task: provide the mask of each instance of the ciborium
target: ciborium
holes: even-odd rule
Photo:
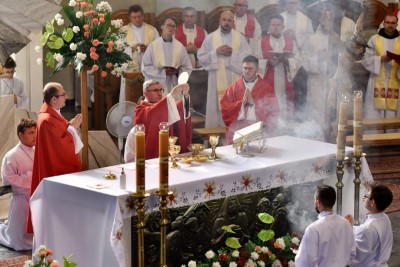
[[[198,155],[201,151],[203,151],[205,147],[204,148],[204,144],[194,143],[188,145],[188,149],[191,153],[192,151],[192,156]]]
[[[216,147],[219,141],[219,136],[217,135],[211,135],[209,138],[209,144],[211,145],[212,149],[211,155],[209,157],[210,160],[216,160],[220,159],[216,154]]]
[[[169,136],[169,145],[176,145],[176,144],[178,137],[174,136]]]
[[[169,152],[171,156],[172,163],[171,168],[180,168],[180,167],[176,162],[176,157],[179,153],[181,149],[181,146],[179,145],[169,145]]]

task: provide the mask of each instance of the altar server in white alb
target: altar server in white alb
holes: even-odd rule
[[[392,203],[393,195],[390,189],[387,186],[377,183],[372,185],[369,191],[363,198],[365,208],[368,210],[367,220],[359,226],[352,226],[356,244],[356,253],[349,263],[349,266],[354,267],[388,267],[387,263],[391,255],[393,242],[393,234],[390,220],[384,211]],[[349,214],[344,217],[349,220],[350,224],[353,225],[353,217]]]
[[[16,66],[16,63],[13,58],[9,57],[3,64],[4,74],[0,76],[0,95],[14,95],[14,103],[18,109],[28,109],[29,102],[29,98],[24,88],[22,80],[14,76]]]
[[[165,89],[165,95],[168,94],[177,83],[177,79],[180,73],[186,72],[190,75],[192,71],[192,64],[185,48],[180,41],[176,40],[174,36],[177,25],[176,20],[171,17],[166,17],[161,20],[161,28],[162,32],[161,36],[152,42],[148,47],[143,57],[141,68],[146,81],[149,80],[155,80],[159,81],[163,89]]]
[[[219,127],[224,125],[222,118],[219,104],[222,97],[230,84],[237,80],[241,76],[242,70],[242,61],[245,56],[253,54],[244,36],[237,31],[233,29],[234,21],[234,14],[230,11],[224,11],[220,13],[219,24],[219,28],[207,36],[197,54],[200,63],[208,72],[208,87],[206,111],[205,127]]]
[[[346,219],[338,215],[333,213],[333,207],[336,201],[336,191],[330,186],[326,185],[322,185],[317,187],[315,195],[315,210],[319,213],[318,220],[309,225],[306,229],[297,254],[295,258],[295,267],[345,267],[350,260],[351,256],[355,254],[355,242],[353,237],[352,228]]]
[[[384,28],[380,29],[378,33],[372,36],[368,42],[368,46],[362,64],[371,73],[369,79],[365,97],[364,118],[386,118],[399,116],[398,110],[400,106],[399,99],[399,60],[395,60],[388,57],[387,51],[400,55],[400,42],[399,33],[396,29],[398,22],[397,16],[392,15],[386,15],[384,19]]]
[[[32,246],[33,234],[26,234],[26,221],[29,205],[31,182],[34,154],[34,147],[36,139],[36,122],[30,119],[22,119],[17,127],[17,132],[20,142],[6,154],[3,159],[1,171],[4,181],[4,185],[11,185],[13,194],[9,209],[8,218],[4,223],[0,224],[0,244],[12,248],[17,251],[22,250],[31,250]]]

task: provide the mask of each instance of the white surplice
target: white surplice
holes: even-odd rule
[[[213,35],[218,33],[221,32],[221,35],[222,45],[227,45],[232,47],[232,32],[225,34],[218,30],[207,36],[197,54],[199,62],[204,69],[208,71],[208,86],[206,110],[205,127],[223,127],[226,125],[223,123],[219,104],[217,90],[217,82],[218,58],[216,50],[213,46]],[[242,71],[242,61],[245,56],[253,54],[252,53],[251,49],[246,40],[241,34],[240,37],[240,46],[239,50],[233,50],[231,56],[224,56],[227,84],[228,86],[233,82],[232,78],[232,71],[238,75],[241,75]]]
[[[262,36],[262,32],[261,27],[259,23],[255,17],[254,18],[255,22],[255,26],[254,33],[252,38],[249,38],[249,45],[252,51],[255,52],[256,47],[258,43]],[[235,26],[235,30],[239,32],[244,35],[245,33],[245,28],[247,24],[247,14],[245,14],[241,17],[237,17],[236,15],[234,16]]]
[[[296,39],[295,41],[299,50],[302,51],[303,47],[306,42],[314,33],[313,27],[312,24],[311,19],[306,16],[302,12],[298,11],[294,15],[290,14],[286,11],[282,13],[281,14],[284,19],[285,29],[290,29],[294,32]]]
[[[165,90],[164,95],[168,94],[177,83],[177,76],[167,76],[164,67],[168,66],[178,68],[179,70],[178,75],[183,72],[186,72],[190,75],[192,71],[192,64],[184,46],[180,42],[174,38],[172,38],[172,42],[166,42],[160,37],[159,37],[149,45],[143,57],[141,66],[142,72],[146,80],[154,79],[158,81]],[[160,60],[156,60],[153,50],[153,47],[157,41],[161,41],[161,45],[163,49],[165,64],[164,66],[157,66],[157,62]],[[178,66],[173,66],[173,52],[177,46],[179,46],[181,51],[180,62],[178,62]]]
[[[26,220],[28,212],[30,194],[32,171],[33,165],[34,151],[34,147],[29,147],[19,143],[7,153],[3,159],[2,166],[2,174],[4,181],[4,185],[12,185],[12,199],[9,208],[8,218],[4,223],[0,224],[0,243],[16,250],[28,250],[32,249],[33,234],[26,234]]]
[[[19,78],[13,77],[12,79],[4,78],[0,79],[0,95],[8,95],[13,94],[17,96],[17,102],[16,107],[19,109],[28,109],[29,102],[29,98],[24,88],[23,83]]]
[[[349,222],[341,216],[333,213],[324,211],[319,214],[317,220],[308,226],[301,241],[299,249],[295,259],[295,266],[298,267],[345,267],[350,259],[350,258],[355,252],[355,242],[353,237],[352,228]]]

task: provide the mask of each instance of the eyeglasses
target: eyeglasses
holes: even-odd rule
[[[58,98],[62,96],[63,97],[67,96],[66,95],[66,93],[64,93],[62,94],[54,96]]]
[[[364,194],[363,199],[367,199],[371,200],[373,198],[371,196],[365,195]]]
[[[182,17],[189,18],[194,18],[197,16],[193,15],[185,15]]]
[[[162,88],[160,89],[146,90],[147,92],[162,93],[164,92],[164,89]]]
[[[163,25],[170,29],[176,29],[176,25],[168,24]]]

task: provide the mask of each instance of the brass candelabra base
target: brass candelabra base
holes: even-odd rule
[[[133,195],[137,200],[137,214],[138,220],[137,225],[138,245],[138,267],[144,267],[144,262],[145,264],[144,257],[144,232],[145,224],[144,219],[145,215],[144,204],[144,199],[149,196],[149,194],[140,192],[142,193],[134,193]]]

